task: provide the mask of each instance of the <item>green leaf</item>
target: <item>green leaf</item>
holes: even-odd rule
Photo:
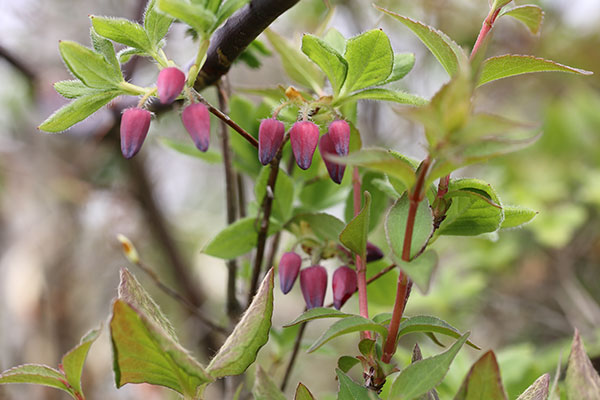
[[[299,197],[303,210],[310,211],[318,211],[330,208],[340,203],[345,196],[347,191],[347,187],[343,185],[339,185],[332,181],[328,175],[326,176],[320,176],[305,182],[304,183],[300,190]]]
[[[414,399],[428,392],[435,387],[442,381],[457,353],[464,344],[469,336],[470,332],[468,332],[463,335],[446,351],[438,355],[414,362],[405,368],[397,377],[392,384],[390,392],[390,398],[397,400],[409,400]]]
[[[122,93],[119,91],[111,90],[109,91],[99,91],[92,94],[82,96],[64,106],[48,117],[39,127],[39,129],[48,132],[61,132],[73,126],[74,124],[83,120]]]
[[[260,365],[258,365],[253,389],[252,388],[252,393],[254,396],[254,400],[286,400],[285,396]]]
[[[465,179],[451,180],[446,198],[452,199],[452,203],[447,212],[446,217],[440,226],[437,233],[444,235],[452,235],[473,236],[485,233],[497,231],[500,227],[504,218],[504,215],[500,200],[495,191],[488,183],[478,179]]]
[[[553,61],[526,55],[501,55],[503,56],[492,57],[485,60],[483,64],[481,73],[477,86],[483,85],[492,81],[517,75],[538,72],[550,72],[552,71],[570,73],[581,75],[592,75],[592,72],[564,65]]]
[[[171,17],[158,11],[157,6],[157,0],[149,0],[144,15],[144,28],[153,48],[158,48],[161,41],[166,35],[173,21]]]
[[[148,53],[147,53],[143,50],[138,49],[134,48],[124,48],[118,52],[117,56],[121,64],[127,63],[134,55],[144,56],[148,56]]]
[[[198,158],[203,160],[210,164],[217,164],[221,163],[222,159],[221,154],[215,151],[209,150],[205,152],[200,151],[194,145],[182,142],[165,137],[160,137],[159,142],[166,147],[170,148],[182,154]]]
[[[158,8],[162,11],[183,22],[190,26],[200,34],[208,33],[212,26],[216,23],[217,19],[215,15],[211,11],[207,10],[204,6],[195,2],[190,3],[188,0],[158,0]]]
[[[427,104],[427,100],[419,96],[401,91],[382,88],[370,88],[352,94],[347,96],[341,97],[334,101],[334,106],[340,105],[349,101],[354,101],[362,99],[384,101],[388,101],[415,106],[419,106]]]
[[[547,400],[549,393],[550,375],[547,373],[537,379],[533,384],[529,386],[527,390],[520,395],[516,400]]]
[[[258,227],[258,223],[255,217],[246,217],[235,222],[224,229],[205,246],[203,250],[204,253],[215,257],[226,259],[233,259],[250,251],[257,245]],[[281,230],[282,226],[271,219],[267,235],[271,235]]]
[[[339,388],[337,400],[369,400],[380,399],[374,392],[355,382],[350,378],[340,369],[336,368],[336,373],[338,378]]]
[[[566,375],[566,393],[568,399],[587,400],[600,399],[600,377],[591,362],[584,349],[579,332],[576,328],[569,358]]]
[[[92,44],[95,51],[103,55],[106,62],[114,68],[115,75],[122,76],[119,62],[116,55],[113,43],[109,40],[104,38],[97,33],[92,26],[90,29],[90,35]]]
[[[378,184],[378,181],[382,181],[386,178],[383,174],[371,171],[368,171],[361,176],[361,190],[370,192],[371,198],[371,202],[369,222],[369,232],[373,231],[378,226],[382,216],[386,212],[389,205],[389,197],[383,192]],[[354,216],[354,200],[352,191],[349,191],[346,199],[345,206],[344,217],[346,221],[352,220]],[[364,204],[364,201],[361,202],[361,208]],[[393,196],[394,200],[399,196]]]
[[[365,191],[364,194],[364,205],[360,212],[349,222],[340,234],[339,239],[341,243],[356,254],[360,255],[362,259],[366,257],[366,250],[367,238],[369,227],[371,196],[369,192]]]
[[[339,320],[329,327],[327,331],[323,333],[319,339],[316,340],[308,350],[309,353],[314,351],[321,347],[322,345],[335,338],[345,334],[360,331],[374,331],[380,334],[385,339],[387,332],[387,328],[370,320],[360,316],[355,315]]]
[[[346,47],[346,39],[338,30],[334,28],[330,28],[327,32],[323,38],[323,40],[327,43],[340,54],[344,54]]]
[[[6,370],[0,374],[0,384],[17,383],[22,383],[37,384],[55,388],[62,390],[68,393],[74,398],[76,397],[72,389],[66,385],[66,380],[63,374],[56,370],[45,365],[31,364],[26,364]]]
[[[288,40],[268,28],[264,33],[276,52],[278,53],[285,71],[290,78],[299,84],[311,89],[320,94],[323,81],[323,76],[318,68],[301,52],[291,43]]]
[[[312,394],[304,384],[300,383],[299,383],[296,390],[294,400],[315,400],[314,396]]]
[[[77,346],[65,354],[62,358],[61,364],[67,381],[73,390],[77,393],[82,393],[81,382],[81,378],[84,364],[91,346],[98,337],[100,333],[100,329],[94,329],[85,335]]]
[[[392,72],[388,78],[382,84],[386,84],[400,80],[404,77],[411,71],[414,66],[415,60],[415,55],[412,53],[395,53],[394,56],[393,67]]]
[[[110,327],[113,350],[115,381],[118,388],[128,383],[148,383],[167,387],[190,397],[196,394],[198,388],[214,380],[196,360],[179,344],[172,326],[158,307],[138,281],[126,269],[122,269],[119,290],[119,297],[113,304],[113,314],[110,321]]]
[[[348,69],[348,64],[344,58],[332,47],[326,42],[313,35],[305,34],[302,40],[302,51],[316,64],[320,67],[330,80],[335,95],[339,92],[344,83]]]
[[[492,400],[509,400],[502,384],[499,367],[494,352],[490,350],[487,352],[472,366],[464,380],[462,385],[454,399],[455,400],[477,400],[481,399]]]
[[[267,343],[271,326],[271,319],[273,312],[273,298],[274,270],[272,267],[266,275],[250,305],[232,332],[208,366],[208,371],[213,377],[217,378],[242,374],[256,359],[259,350]]]
[[[100,35],[106,38],[125,45],[148,51],[152,51],[152,46],[146,33],[141,25],[124,18],[110,18],[94,16],[90,16],[94,30]]]
[[[454,327],[449,324],[445,321],[433,316],[423,315],[417,315],[419,316],[410,317],[403,319],[399,326],[398,334],[398,338],[404,335],[417,332],[428,333],[439,333],[450,337],[457,338],[461,337],[462,334]],[[466,343],[472,347],[479,350],[480,348],[467,339]]]
[[[438,257],[436,252],[432,250],[426,250],[424,253],[409,262],[406,262],[399,258],[394,257],[395,262],[401,270],[405,272],[414,282],[423,294],[427,293],[429,289],[432,276],[435,269],[438,263]]]
[[[344,57],[348,64],[348,69],[345,82],[343,86],[342,93],[348,93],[375,85],[379,84],[384,81],[391,74],[393,66],[394,56],[389,39],[385,33],[378,29],[374,29],[352,38],[347,41]]]
[[[385,9],[378,6],[374,6],[379,10],[391,16],[399,21],[412,30],[427,47],[451,77],[458,71],[459,59],[466,57],[460,47],[444,33],[420,22]]]
[[[348,356],[343,356],[338,359],[338,360],[337,364],[339,369],[345,373],[346,373],[350,370],[356,365],[361,362],[357,358]]]
[[[386,219],[385,228],[387,240],[393,255],[398,259],[402,259],[405,233],[410,204],[407,194],[405,192],[396,202],[390,210]],[[410,257],[414,257],[423,247],[429,239],[433,230],[433,216],[426,197],[418,206],[415,217],[411,246]]]
[[[512,17],[522,22],[529,29],[531,33],[535,35],[539,33],[542,24],[544,13],[540,7],[536,5],[527,4],[529,5],[518,6],[513,8],[502,11],[499,16],[507,15]]]
[[[331,160],[341,164],[361,166],[377,171],[385,173],[389,176],[399,179],[406,187],[412,187],[416,178],[414,168],[404,159],[396,156],[391,152],[387,150],[378,148],[369,148],[351,153],[346,157],[338,157],[330,156]]]
[[[286,228],[289,228],[293,224],[300,224],[304,221],[316,236],[323,240],[338,240],[340,234],[344,228],[345,224],[334,216],[324,213],[307,213],[303,214],[298,214],[286,224]]]
[[[504,219],[501,224],[500,228],[503,229],[518,227],[531,221],[539,213],[535,211],[524,207],[516,206],[503,206],[504,214]]]
[[[283,223],[285,223],[291,216],[294,197],[294,185],[293,181],[284,171],[280,169],[275,182],[275,191],[272,206],[272,217]],[[272,166],[268,165],[261,169],[259,176],[256,181],[255,188],[255,193],[257,204],[262,204],[266,191],[268,181]]]
[[[54,89],[61,95],[66,98],[71,99],[81,97],[87,95],[103,92],[104,91],[92,88],[87,86],[82,82],[78,80],[66,80],[54,83]]]
[[[344,318],[352,316],[354,314],[347,314],[332,308],[321,307],[317,307],[308,310],[304,312],[298,317],[293,321],[283,326],[284,327],[290,327],[302,323],[316,319],[329,318]]]
[[[62,57],[65,63],[74,76],[76,77],[89,87],[101,89],[109,89],[114,87],[123,80],[121,72],[116,72],[112,65],[107,62],[103,55],[96,52],[75,42],[69,41],[60,41],[59,48]]]

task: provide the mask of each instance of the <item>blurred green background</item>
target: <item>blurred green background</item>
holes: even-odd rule
[[[153,123],[147,142],[133,163],[121,159],[116,138],[106,134],[114,117],[108,108],[63,134],[46,135],[36,130],[38,124],[65,101],[53,91],[52,82],[69,78],[56,48],[59,38],[88,43],[89,14],[135,17],[143,5],[137,0],[70,1],[66,0],[12,2],[0,0],[0,47],[23,62],[34,76],[31,80],[0,57],[0,371],[27,361],[55,366],[63,353],[72,347],[86,331],[107,321],[117,285],[119,268],[128,265],[115,238],[121,232],[133,240],[145,260],[172,286],[176,285],[171,266],[177,257],[206,297],[203,310],[225,323],[226,264],[200,253],[203,245],[225,226],[223,167],[177,153],[161,144],[159,138],[187,139],[176,112],[166,114]],[[472,330],[472,340],[483,348],[496,350],[509,396],[512,400],[542,373],[551,372],[566,361],[574,326],[580,330],[593,363],[600,367],[600,74],[600,3],[596,0],[535,0],[546,12],[541,34],[534,38],[520,23],[504,18],[497,24],[489,54],[532,54],[595,72],[595,76],[587,77],[550,73],[517,77],[488,84],[476,93],[475,108],[542,125],[544,135],[535,145],[521,152],[462,170],[456,175],[483,178],[494,186],[505,204],[524,205],[540,213],[527,227],[484,237],[441,237],[434,246],[442,258],[429,295],[414,290],[405,313],[438,315],[462,331]],[[365,0],[330,1],[336,8],[329,23],[348,37],[379,26],[390,36],[395,51],[415,52],[417,61],[414,69],[398,87],[430,98],[448,77],[424,47],[407,29],[378,12]],[[403,1],[387,0],[377,4],[437,27],[469,49],[487,12],[487,1],[445,0]],[[359,105],[359,128],[366,145],[388,146],[414,157],[425,156],[422,129],[402,118],[395,107],[374,101]],[[142,385],[114,389],[109,341],[106,329],[91,351],[83,378],[88,398],[151,399],[171,398],[168,392]],[[356,336],[344,336],[314,354],[301,353],[291,378],[292,388],[301,380],[321,399],[335,398],[334,368],[339,355],[356,355]],[[269,109],[258,97],[243,95],[240,89],[289,83],[276,55],[261,58],[260,70],[238,63],[229,74],[233,95],[232,110],[257,127],[259,114]],[[276,293],[273,335],[258,359],[275,380],[280,381],[294,340],[294,330],[280,327],[302,312],[304,305],[297,287],[286,297]],[[274,24],[273,29],[298,43],[302,33],[319,30],[328,12],[322,0],[303,0]],[[201,347],[208,331],[133,269],[178,327],[183,343],[203,361],[212,350]],[[439,390],[441,398],[451,398],[479,351],[462,350]],[[174,25],[168,37],[167,54],[184,66],[196,47],[182,25]],[[396,278],[392,275],[369,287],[372,314],[391,310]],[[50,389],[25,386],[0,386],[0,399],[67,399],[66,395]],[[441,350],[424,336],[410,336],[403,341],[398,361],[407,364],[413,343],[418,340],[426,357]],[[326,210],[343,218],[343,205],[327,208],[345,196],[347,189],[328,186],[317,196]],[[157,75],[151,64],[140,61],[132,82],[149,86]],[[327,325],[327,321],[310,323],[304,342],[308,346]],[[385,239],[381,223],[372,234],[372,241],[385,249]],[[254,199],[251,179],[243,181],[248,202]],[[212,149],[220,151],[215,119]],[[221,388],[215,385],[207,398],[221,398]],[[369,266],[371,274],[389,263],[385,260]],[[344,307],[351,312],[358,310],[355,298]],[[212,88],[204,94],[215,102]],[[166,245],[160,230],[171,239]],[[284,235],[282,250],[289,246]]]

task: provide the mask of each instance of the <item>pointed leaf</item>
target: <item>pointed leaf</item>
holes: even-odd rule
[[[0,384],[17,383],[22,383],[37,384],[55,388],[62,390],[68,393],[74,398],[76,397],[72,389],[67,386],[65,376],[57,370],[44,365],[34,364],[26,364],[6,370],[0,374]]]
[[[586,353],[578,330],[576,328],[575,332],[568,363],[566,375],[566,390],[567,398],[581,400],[592,400],[600,398],[600,377],[595,369]]]
[[[120,72],[116,72],[112,65],[107,62],[104,56],[94,51],[75,42],[69,41],[61,41],[59,44],[59,49],[62,57],[65,63],[74,76],[81,80],[86,85],[93,88],[106,89],[114,88],[123,78]]]
[[[302,51],[316,64],[320,67],[322,71],[326,74],[330,81],[335,94],[339,93],[340,90],[345,81],[348,68],[348,64],[344,58],[332,47],[326,42],[313,35],[305,34],[302,40]]]
[[[143,56],[148,56],[148,53],[143,50],[142,50],[135,48],[125,48],[121,50],[120,50],[117,55],[119,62],[123,64],[128,62],[134,55]]]
[[[399,400],[410,400],[418,397],[428,392],[435,387],[442,381],[457,353],[464,344],[469,336],[470,332],[468,332],[463,335],[446,351],[438,355],[415,362],[406,367],[397,377],[393,383],[390,392],[390,397]]]
[[[391,16],[399,21],[412,30],[434,55],[451,77],[458,71],[459,58],[464,58],[465,56],[461,48],[451,39],[444,33],[413,19],[406,17],[380,7],[374,6],[379,10]]]
[[[369,229],[370,209],[371,197],[369,192],[365,191],[364,194],[364,205],[360,212],[350,221],[341,233],[339,237],[341,243],[356,254],[361,256],[361,258],[366,258],[366,251],[367,237]]]
[[[299,383],[297,387],[295,395],[294,400],[315,400],[314,396],[312,394],[304,384],[300,383]]]
[[[298,324],[316,319],[329,318],[344,318],[352,316],[353,314],[344,313],[333,308],[319,307],[315,307],[304,312],[298,317],[290,323],[283,325],[283,327],[290,327]]]
[[[426,250],[423,254],[407,263],[401,259],[394,257],[394,260],[400,269],[406,273],[414,282],[424,295],[428,292],[433,273],[437,266],[438,262],[438,257],[436,252],[432,250]]]
[[[324,78],[319,69],[301,52],[291,43],[288,40],[268,28],[264,33],[276,52],[279,54],[283,66],[288,76],[296,82],[308,88],[312,88],[315,92],[320,93]]]
[[[415,55],[412,53],[395,53],[394,56],[394,60],[392,72],[389,77],[385,80],[383,84],[386,84],[400,80],[404,77],[411,71],[414,66],[415,60]]]
[[[504,214],[504,219],[500,227],[502,229],[512,228],[521,226],[533,220],[538,213],[538,212],[524,207],[516,206],[503,206]]]
[[[350,101],[354,101],[362,99],[384,101],[388,101],[415,106],[419,106],[427,104],[427,100],[417,95],[415,95],[401,91],[382,88],[369,88],[340,98],[334,102],[336,106]]]
[[[379,397],[373,392],[363,386],[358,384],[348,377],[344,372],[339,369],[336,369],[336,373],[338,378],[339,388],[337,400],[370,400],[379,399]]]
[[[445,321],[433,316],[423,315],[420,315],[403,319],[399,326],[398,337],[400,337],[409,333],[420,332],[438,333],[455,338],[459,338],[462,334],[454,327],[449,324]],[[476,349],[480,349],[480,348],[467,339],[466,343],[470,346]]]
[[[207,33],[217,20],[215,15],[213,13],[197,2],[190,2],[186,0],[158,0],[158,8],[165,13],[187,24],[197,31],[200,34]]]
[[[535,35],[539,33],[542,24],[544,13],[540,7],[536,5],[529,4],[515,7],[501,12],[499,16],[507,15],[512,17],[520,21]]]
[[[347,93],[379,84],[385,81],[391,73],[393,68],[393,51],[389,39],[385,33],[378,29],[374,29],[352,38],[347,41],[344,57],[348,63],[348,70],[342,92]]]
[[[380,334],[385,339],[387,332],[387,328],[370,320],[360,316],[355,315],[350,317],[344,318],[336,322],[328,328],[328,330],[322,334],[320,338],[308,349],[308,352],[313,352],[329,341],[344,334],[361,331],[374,331]]]
[[[158,46],[166,35],[173,21],[173,19],[167,15],[158,11],[157,0],[150,0],[147,5],[144,16],[144,28],[153,48]]]
[[[346,373],[350,370],[356,365],[360,363],[360,360],[354,357],[347,356],[343,356],[338,359],[338,363],[337,364],[339,369],[345,373]]]
[[[553,72],[551,71],[571,73],[581,75],[592,75],[592,72],[564,65],[553,61],[526,55],[501,55],[503,56],[491,57],[484,61],[479,79],[478,86],[483,85],[492,81],[517,75],[538,72]]]
[[[387,216],[385,224],[386,237],[391,250],[396,259],[402,259],[403,246],[410,204],[406,191],[396,202],[390,210]],[[414,257],[423,247],[427,243],[433,231],[433,216],[426,197],[418,206],[415,219],[411,244],[410,257]]]
[[[252,302],[228,338],[208,366],[208,370],[212,376],[217,378],[242,374],[256,359],[258,352],[268,340],[273,310],[273,298],[274,270],[272,267],[263,280]]]
[[[540,377],[523,393],[516,400],[547,400],[549,393],[550,375],[546,373]]]
[[[256,375],[253,390],[252,388],[252,393],[254,396],[254,400],[286,400],[285,396],[259,364],[256,371]]]
[[[106,38],[125,45],[148,51],[152,51],[152,46],[143,27],[139,24],[124,18],[110,18],[95,16],[90,16],[94,30],[100,35]]]
[[[255,217],[245,217],[228,226],[220,232],[204,247],[203,252],[214,257],[226,259],[233,259],[250,251],[257,245],[258,231],[258,223]],[[271,220],[269,226],[268,235],[271,235],[281,230],[282,226],[273,220]]]
[[[481,399],[492,400],[508,400],[501,380],[499,367],[495,355],[493,351],[488,351],[471,367],[465,379],[454,400],[477,400]]]
[[[346,46],[346,39],[338,30],[334,28],[330,28],[327,32],[323,38],[323,40],[327,43],[340,54],[344,54]]]
[[[92,26],[90,29],[90,35],[93,47],[96,52],[102,54],[107,63],[111,65],[114,70],[116,75],[122,76],[119,62],[116,55],[113,43],[109,40],[104,38],[97,33]]]
[[[286,228],[294,224],[306,224],[316,236],[323,240],[333,240],[337,241],[341,232],[344,229],[345,225],[341,220],[329,214],[323,213],[305,213],[296,215],[286,226]]]
[[[215,151],[209,150],[205,152],[200,151],[195,145],[178,141],[165,137],[160,137],[159,142],[164,146],[183,154],[201,159],[210,164],[218,164],[222,162],[222,158],[221,154]]]
[[[81,382],[81,378],[84,364],[91,346],[98,337],[100,333],[100,329],[94,329],[86,334],[81,340],[79,345],[78,345],[64,355],[61,362],[65,377],[71,387],[78,393],[82,393]]]
[[[64,81],[59,81],[54,83],[54,88],[58,93],[64,97],[69,99],[73,99],[87,95],[94,94],[101,92],[104,92],[104,90],[95,89],[87,86],[82,82],[78,80],[66,80]]]
[[[61,108],[47,118],[39,127],[40,130],[48,132],[60,132],[69,128],[78,122],[82,121],[108,103],[113,99],[122,93],[120,91],[111,90],[107,91],[98,91],[92,94],[85,95],[74,100]]]

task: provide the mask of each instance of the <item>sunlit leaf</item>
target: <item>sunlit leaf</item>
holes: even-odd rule
[[[535,35],[539,33],[542,24],[544,13],[540,7],[536,5],[529,4],[515,7],[501,12],[499,16],[506,15],[510,16],[520,21]]]
[[[302,40],[302,51],[314,62],[322,69],[329,79],[336,94],[338,93],[344,83],[348,69],[348,64],[344,58],[332,47],[326,42],[313,35],[305,34]]]

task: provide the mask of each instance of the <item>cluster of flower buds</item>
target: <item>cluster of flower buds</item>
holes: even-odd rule
[[[122,116],[120,129],[121,149],[125,158],[129,159],[139,152],[146,137],[149,129],[151,118],[151,112],[136,106],[125,110]],[[198,149],[205,152],[208,148],[210,139],[210,117],[207,107],[200,103],[192,103],[185,108],[182,113],[182,122]],[[185,85],[186,78],[184,73],[176,67],[169,67],[161,70],[157,79],[157,91],[161,104],[170,104],[179,96]]]

